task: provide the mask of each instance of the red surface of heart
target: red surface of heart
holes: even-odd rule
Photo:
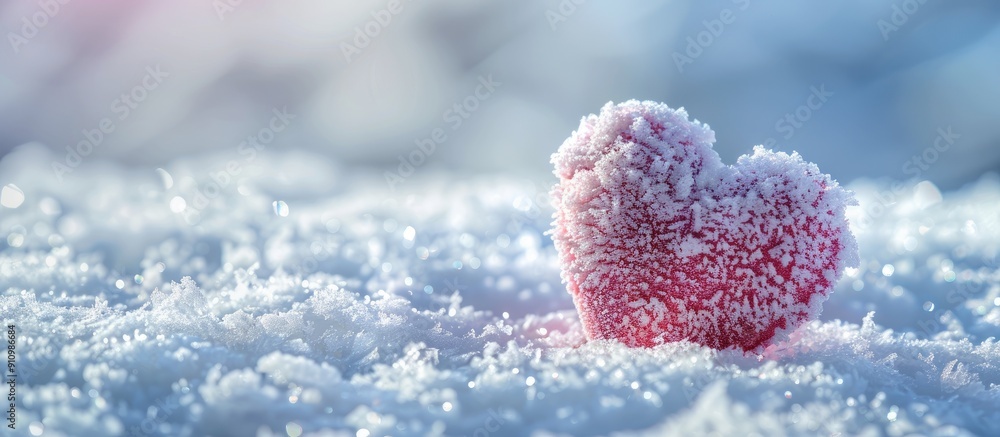
[[[688,120],[687,113],[659,103],[632,101],[616,105],[608,102],[599,114],[583,118],[579,127],[551,158],[559,181],[552,192],[556,213],[552,236],[560,257],[563,275],[589,339],[615,339],[632,346],[651,346],[684,339],[715,348],[738,347],[748,351],[763,347],[817,315],[844,268],[858,264],[856,243],[843,213],[847,205],[855,203],[851,194],[798,155],[755,148],[753,154],[740,157],[734,166],[724,165],[712,147],[714,134],[707,125]]]

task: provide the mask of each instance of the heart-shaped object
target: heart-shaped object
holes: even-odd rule
[[[651,346],[684,339],[719,349],[737,346],[747,351],[761,348],[819,314],[821,307],[844,268],[858,264],[857,246],[844,215],[846,206],[855,202],[851,193],[798,155],[755,148],[753,154],[740,157],[735,166],[724,166],[713,148],[714,132],[705,124],[690,121],[684,109],[674,110],[661,103],[632,101],[616,105],[608,102],[598,115],[590,115],[552,157],[559,183],[551,190],[556,212],[552,236],[562,264],[562,277],[574,299],[589,339],[615,339],[632,346]]]

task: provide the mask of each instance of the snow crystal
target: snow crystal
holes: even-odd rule
[[[618,339],[630,345],[647,346],[685,339],[716,348],[736,346],[749,350],[766,346],[776,334],[793,330],[816,315],[845,267],[857,265],[856,244],[844,215],[846,206],[853,203],[852,196],[828,176],[796,154],[775,153],[756,146],[753,154],[740,157],[735,166],[724,166],[712,148],[714,133],[704,124],[689,121],[686,111],[671,109],[662,103],[630,101],[616,105],[608,102],[599,114],[583,118],[579,127],[551,158],[560,181],[552,193],[556,208],[553,238],[561,256],[563,278],[573,295],[587,333],[591,339]]]

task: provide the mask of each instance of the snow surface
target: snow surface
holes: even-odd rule
[[[857,245],[844,216],[846,207],[856,201],[838,183],[799,156],[755,147],[753,155],[742,155],[734,166],[724,165],[713,148],[715,133],[705,124],[690,120],[683,108],[675,110],[660,102],[631,100],[619,104],[607,103],[598,114],[582,118],[580,125],[552,157],[559,183],[551,190],[556,211],[553,235],[567,286],[579,311],[588,339],[617,339],[630,346],[649,346],[685,339],[716,348],[739,347],[749,351],[770,345],[805,322],[814,319],[845,267],[857,267]]]
[[[18,328],[18,430],[3,435],[636,435],[1000,435],[1000,343],[1000,276],[997,265],[1000,180],[991,176],[957,192],[939,193],[934,184],[857,181],[849,185],[861,204],[847,211],[859,243],[861,262],[838,283],[819,320],[802,326],[785,341],[754,354],[716,350],[685,342],[633,349],[612,341],[586,341],[570,295],[560,283],[558,256],[546,232],[552,212],[545,195],[550,183],[491,178],[459,180],[420,168],[391,194],[380,175],[345,169],[311,155],[268,151],[228,180],[220,174],[229,155],[178,161],[164,170],[117,167],[93,157],[59,184],[49,171],[54,154],[27,146],[0,160],[1,183],[14,184],[25,200],[16,208],[0,207],[0,321]],[[224,186],[203,203],[194,194],[214,179]]]

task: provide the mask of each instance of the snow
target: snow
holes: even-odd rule
[[[1000,180],[990,175],[959,191],[941,192],[930,182],[855,181],[848,185],[860,204],[846,208],[861,256],[857,268],[846,268],[817,321],[806,323],[783,340],[753,353],[715,349],[684,341],[634,349],[612,340],[588,341],[572,300],[560,280],[559,256],[547,232],[552,211],[545,194],[553,181],[528,181],[494,177],[459,179],[424,168],[390,193],[379,174],[345,168],[312,155],[270,149],[217,191],[207,190],[228,156],[199,156],[162,168],[126,168],[92,157],[60,183],[48,173],[56,156],[38,147],[23,147],[0,160],[1,184],[14,184],[25,197],[17,208],[0,211],[0,321],[18,326],[18,429],[8,435],[477,435],[689,435],[712,434],[801,435],[995,435],[1000,432],[1000,344],[1000,275],[997,264]]]
[[[857,267],[857,246],[844,215],[846,206],[855,202],[851,195],[816,167],[799,156],[755,147],[753,154],[740,157],[735,166],[725,166],[713,149],[714,133],[707,125],[691,120],[683,109],[674,110],[661,103],[631,100],[620,104],[607,103],[598,114],[587,117],[552,157],[559,183],[551,193],[557,209],[553,239],[560,256],[564,277],[590,339],[617,339],[631,346],[650,346],[685,339],[716,348],[737,347],[752,351],[766,346],[815,317],[846,266]]]

